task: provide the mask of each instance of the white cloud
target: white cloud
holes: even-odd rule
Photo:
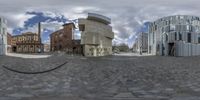
[[[72,19],[76,19],[82,17],[86,17],[88,12],[93,12],[105,15],[111,18],[112,20],[113,31],[115,32],[115,39],[112,41],[120,42],[124,42],[126,43],[131,41],[140,27],[141,27],[143,23],[149,21],[153,21],[161,17],[172,15],[180,14],[189,15],[195,15],[200,16],[200,10],[199,12],[200,6],[199,7],[200,0],[183,0],[185,1],[179,0],[105,0],[107,1],[99,0],[84,0],[84,2],[81,0],[73,0],[69,1],[63,0],[59,0],[59,2],[55,0],[36,0],[32,1],[22,0],[0,0],[0,14],[9,20],[9,29],[12,29],[18,26],[23,26],[23,21],[33,16],[24,15],[25,12],[30,10],[34,11],[38,11],[47,12],[45,16],[50,16],[52,17],[59,16],[60,13],[65,15],[66,18]],[[53,25],[49,27],[53,30]]]
[[[24,22],[29,19],[35,16],[36,15],[25,15],[25,13],[21,14],[20,14],[13,16],[13,20],[16,20],[18,22],[17,26],[19,27],[23,27],[24,26]]]
[[[66,19],[67,18],[70,20],[81,18],[86,18],[87,17],[87,13],[90,12],[95,12],[100,11],[100,9],[96,7],[84,6],[76,6],[78,7],[74,7],[72,8],[68,11],[65,10],[61,12],[65,15]]]
[[[7,28],[8,33],[12,34],[12,32],[13,28]]]

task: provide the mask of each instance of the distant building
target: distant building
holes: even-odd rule
[[[6,55],[7,51],[7,21],[5,19],[1,18],[0,19],[0,55]]]
[[[50,52],[50,45],[48,44],[44,44],[44,52]]]
[[[23,33],[20,35],[18,35],[12,36],[12,52],[21,53],[38,53],[43,52],[43,43],[42,45],[40,37],[37,33],[27,32],[28,33]]]
[[[8,53],[12,52],[12,43],[11,45],[12,39],[12,35],[9,33],[7,33],[7,52],[10,52]]]
[[[179,15],[175,15],[177,16],[170,16],[162,18],[159,19],[149,25],[148,44],[148,53],[151,54],[155,55],[172,56],[193,56],[200,55],[200,18],[195,16]]]
[[[63,27],[64,28],[55,32],[50,35],[50,51],[63,51],[69,54],[82,54],[82,44],[81,46],[79,41],[81,40],[76,40],[74,39],[74,35],[75,25],[72,23],[67,23],[69,24],[64,24]]]
[[[85,56],[100,56],[111,55],[112,53],[112,40],[114,37],[114,33],[112,31],[112,27],[108,24],[111,24],[111,19],[101,15],[90,13],[89,14],[87,19],[78,19],[79,29],[81,32],[81,43],[83,46],[83,52]]]
[[[148,52],[148,34],[143,32],[141,33],[139,33],[136,39],[134,44],[133,45],[133,51],[139,53]]]
[[[43,48],[44,48],[42,43],[41,40],[41,26],[39,22],[38,27],[38,33],[34,33],[30,32],[23,33],[19,35],[12,36],[12,40],[11,42],[12,48],[12,52],[21,53],[38,53],[43,52]]]

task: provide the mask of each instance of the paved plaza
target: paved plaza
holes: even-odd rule
[[[23,58],[8,56],[0,56],[0,100],[200,100],[200,57],[170,57],[148,56],[116,56],[116,55],[104,57],[93,58],[88,58],[77,56],[70,56],[63,54],[54,54],[46,58]],[[5,66],[14,70],[25,72],[33,72],[44,71],[56,67],[66,62],[68,62],[61,67],[52,71],[46,73],[34,74],[26,74],[14,72],[7,69],[2,66]]]

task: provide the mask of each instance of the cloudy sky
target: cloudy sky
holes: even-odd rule
[[[6,18],[8,21],[8,29],[11,34],[15,35],[24,32],[28,31],[37,32],[37,23],[42,22],[43,31],[42,38],[44,43],[49,43],[49,34],[54,31],[60,28],[63,23],[66,23],[71,21],[76,22],[76,19],[82,17],[87,17],[88,12],[101,14],[110,17],[112,20],[113,31],[115,32],[115,38],[112,43],[126,43],[130,46],[132,45],[136,36],[138,32],[147,31],[148,22],[153,21],[161,17],[172,15],[193,15],[200,16],[200,5],[199,7],[200,1],[198,0],[0,0],[0,16]],[[80,37],[80,34],[77,34],[77,38]]]

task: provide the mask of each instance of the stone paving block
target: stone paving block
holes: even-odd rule
[[[53,99],[60,100],[68,100],[66,99],[73,100],[123,100],[199,100],[200,95],[200,87],[198,77],[200,76],[199,72],[200,68],[200,57],[179,58],[171,57],[159,57],[155,56],[141,57],[129,57],[113,56],[94,58],[70,57],[64,55],[56,56],[56,55],[49,58],[39,59],[26,59],[3,56],[0,57],[0,80],[4,80],[0,82],[0,100],[3,98],[7,99],[8,98],[15,100],[20,99],[29,100],[49,100]],[[35,75],[27,75],[15,73],[7,70],[2,67],[2,65],[11,65],[9,66],[18,70],[31,71],[39,71],[48,69],[56,66],[65,61],[69,62],[61,68],[51,72],[43,74]],[[56,96],[58,98],[53,98],[52,96]],[[36,97],[42,97],[40,98],[34,98]],[[70,94],[72,96],[67,96]]]

